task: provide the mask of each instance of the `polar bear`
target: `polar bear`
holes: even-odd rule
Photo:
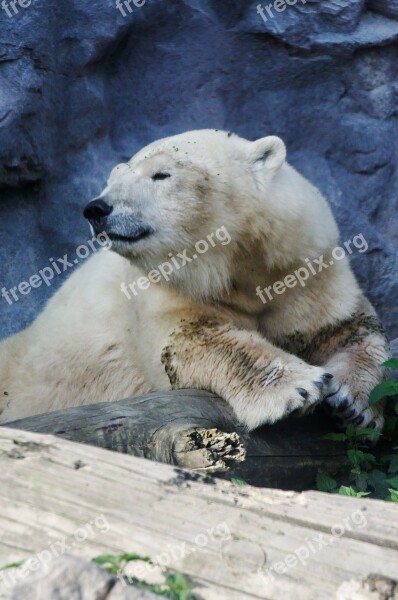
[[[117,400],[143,393],[178,388],[199,388],[217,393],[231,405],[238,419],[250,430],[290,415],[307,413],[322,401],[339,419],[340,424],[352,423],[357,427],[383,428],[382,408],[368,405],[369,392],[382,378],[381,364],[388,358],[388,344],[373,309],[360,290],[346,258],[334,261],[339,231],[328,204],[319,191],[286,162],[286,147],[280,138],[271,135],[251,142],[223,130],[198,130],[163,139],[144,148],[127,163],[118,165],[112,172],[103,192],[83,210],[95,234],[107,233],[113,249],[95,254],[67,280],[34,323],[26,330],[0,343],[0,421],[4,422],[72,406]]]

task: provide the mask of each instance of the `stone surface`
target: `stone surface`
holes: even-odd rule
[[[13,288],[66,253],[75,260],[77,247],[89,238],[89,230],[81,215],[82,206],[100,191],[111,167],[154,139],[188,129],[208,127],[224,128],[253,139],[271,133],[286,139],[290,161],[323,190],[340,224],[343,242],[362,232],[370,247],[366,254],[353,253],[352,262],[361,284],[375,304],[392,337],[398,336],[398,255],[397,251],[398,145],[398,6],[396,0],[309,0],[289,6],[265,22],[257,12],[258,0],[177,0],[173,2],[150,0],[124,17],[111,0],[34,0],[11,17],[0,9],[0,287]],[[29,323],[75,265],[10,305],[0,295],[0,337],[15,332]]]
[[[156,600],[159,596],[143,590],[127,585],[116,577],[107,573],[88,561],[71,555],[65,555],[51,561],[51,567],[48,563],[43,566],[35,556],[31,560],[35,560],[40,567],[37,572],[29,572],[29,559],[25,564],[25,574],[20,576],[18,570],[14,576],[15,580],[24,582],[10,586],[7,592],[0,593],[3,600],[145,600]]]

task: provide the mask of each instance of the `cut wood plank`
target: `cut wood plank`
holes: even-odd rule
[[[0,565],[35,556],[36,562],[53,560],[54,553],[68,552],[89,559],[100,554],[119,554],[128,551],[151,557],[155,561],[192,578],[195,584],[194,594],[205,600],[236,600],[246,598],[313,600],[329,600],[336,597],[337,590],[351,581],[357,582],[373,573],[381,577],[396,578],[398,565],[398,507],[391,503],[311,492],[299,493],[239,486],[167,465],[57,438],[3,427],[0,432]],[[14,570],[1,572],[5,588],[11,574]],[[150,567],[143,567],[144,577]]]
[[[7,425],[15,428],[42,433],[51,433],[63,438],[209,473],[224,473],[229,470],[229,475],[241,478],[254,485],[301,491],[314,486],[315,478],[320,466],[331,473],[343,460],[345,450],[344,445],[321,439],[323,435],[333,430],[333,424],[322,412],[303,418],[288,419],[271,426],[266,426],[249,434],[237,421],[229,405],[215,395],[200,390],[180,390],[171,392],[154,393],[117,402],[83,406],[27,418]]]

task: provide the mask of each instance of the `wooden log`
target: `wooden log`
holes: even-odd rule
[[[394,597],[378,594],[368,595],[367,588],[394,589],[396,583],[398,562],[398,507],[392,503],[311,492],[298,493],[241,486],[167,465],[49,436],[1,427],[0,432],[0,565],[30,558],[25,567],[29,573],[45,562],[51,571],[56,557],[68,553],[89,560],[98,555],[131,552],[150,557],[155,563],[184,574],[193,581],[195,597],[204,600],[241,600],[246,598],[312,600],[377,600]],[[0,572],[0,582],[6,595],[10,590],[10,582],[23,583],[19,568]],[[153,575],[151,567],[144,562],[139,577],[144,580]]]
[[[343,459],[345,451],[343,445],[321,439],[323,435],[333,430],[333,425],[321,411],[309,417],[288,419],[271,426],[265,426],[250,434],[239,424],[227,403],[211,393],[195,390],[180,390],[171,392],[154,393],[117,402],[83,406],[32,417],[10,423],[5,426],[41,433],[50,433],[66,439],[113,450],[211,474],[225,474],[243,479],[253,485],[301,490],[313,487],[319,466],[332,471]]]

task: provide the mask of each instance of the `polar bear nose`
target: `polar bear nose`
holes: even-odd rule
[[[83,212],[84,217],[89,220],[92,225],[96,229],[112,211],[113,207],[108,204],[101,198],[97,198],[87,204]]]

